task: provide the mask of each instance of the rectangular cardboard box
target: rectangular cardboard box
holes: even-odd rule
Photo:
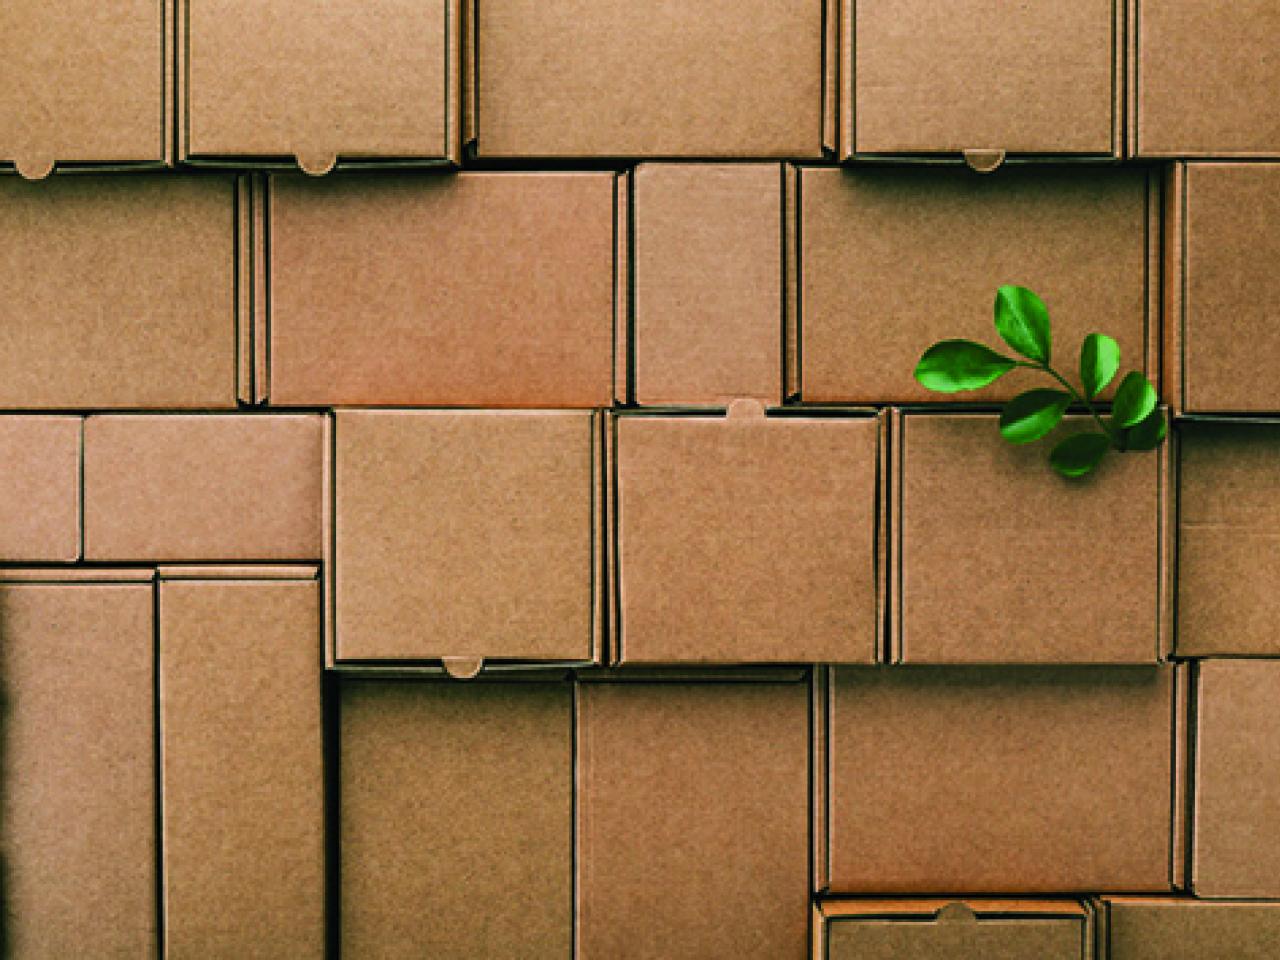
[[[1124,897],[1106,897],[1099,904],[1104,960],[1271,960],[1280,955],[1280,903],[1244,902],[1209,902],[1190,899]]]
[[[1125,368],[1138,368],[1156,379],[1159,344],[1159,179],[1142,169],[1010,169],[982,178],[960,169],[863,167],[798,169],[793,177],[794,219],[789,222],[797,292],[788,314],[797,355],[788,359],[794,377],[787,390],[813,402],[916,402],[1005,400],[1030,387],[1046,385],[1042,374],[1016,370],[988,388],[945,398],[918,385],[912,373],[924,350],[941,339],[969,338],[1008,352],[992,325],[996,289],[1005,283],[1028,286],[1045,299],[1053,321],[1055,365],[1074,378],[1080,342],[1088,332],[1105,332],[1119,342]]]
[[[726,415],[640,414],[614,417],[613,495],[616,548],[617,646],[610,652],[615,663],[733,663],[876,662],[882,633],[884,567],[881,510],[882,418],[865,411],[845,411],[838,415],[769,415],[753,401],[740,401]]]
[[[178,84],[180,158],[186,163],[298,165],[309,173],[322,174],[334,167],[390,162],[402,165],[458,164],[462,157],[463,6],[471,0],[331,0],[322,4],[288,0],[264,4],[248,0],[184,0],[180,3]]]
[[[158,585],[160,701],[163,759],[164,946],[168,956],[246,956],[267,954],[303,958],[325,956],[325,780],[322,744],[319,581],[314,567],[306,579],[246,579],[244,570],[230,569],[162,579]]]
[[[75,561],[80,557],[81,451],[83,421],[81,417],[0,415],[0,532],[0,561]]]
[[[167,166],[172,162],[173,0],[61,0],[55,3],[28,2],[6,3],[0,17],[0,168],[11,167],[24,177],[40,179],[57,167],[80,169],[130,169]]]
[[[874,3],[840,0],[840,158],[966,159],[975,169],[988,170],[1008,158],[1119,159],[1122,147],[1125,0],[1061,0],[1011,5],[980,0],[940,3],[935,0],[880,0]]]
[[[366,176],[313,180],[297,176],[271,176],[263,203],[269,228],[257,243],[259,293],[255,300],[257,399],[279,405],[608,406],[614,398],[614,342],[626,289],[618,252],[625,243],[625,183],[610,172],[528,172]]]
[[[819,860],[819,889],[835,893],[927,893],[961,889],[975,893],[1083,893],[1100,890],[1165,893],[1181,883],[1184,868],[1185,678],[1176,666],[1033,668],[848,667],[832,669],[824,686],[818,763],[827,787],[817,826],[825,861]]]
[[[996,414],[900,412],[893,417],[893,454],[890,655],[894,663],[1154,663],[1168,653],[1172,637],[1170,573],[1172,543],[1171,442],[1152,452],[1112,454],[1089,477],[1068,481],[1053,472],[1048,462],[1049,443],[1015,446],[1001,438]],[[1093,425],[1087,416],[1072,414],[1049,440],[1056,440]]]

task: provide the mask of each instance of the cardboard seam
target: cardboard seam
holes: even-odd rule
[[[161,622],[161,602],[159,584],[154,579],[150,582],[152,627],[153,766],[154,812],[156,937],[159,956],[163,956],[167,946],[167,933],[166,929],[168,888],[166,882],[164,812],[165,797],[164,780],[164,737]]]
[[[1183,739],[1186,768],[1184,774],[1184,848],[1183,885],[1187,892],[1195,896],[1198,883],[1196,869],[1198,861],[1196,852],[1198,808],[1198,790],[1201,776],[1200,765],[1200,728],[1199,713],[1201,686],[1200,665],[1198,661],[1191,661],[1183,668],[1186,672],[1186,719]]]

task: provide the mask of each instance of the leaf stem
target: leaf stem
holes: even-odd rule
[[[1017,365],[1046,372],[1061,384],[1076,403],[1085,407],[1103,432],[1108,437],[1115,448],[1120,449],[1118,438],[1117,434],[1104,422],[1097,410],[1091,402],[1074,388],[1071,383],[1064,378],[1047,363],[1039,362],[1021,362]]]

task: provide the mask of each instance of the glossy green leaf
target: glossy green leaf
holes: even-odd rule
[[[1141,372],[1133,371],[1126,375],[1117,391],[1113,402],[1112,419],[1116,427],[1123,428],[1133,427],[1145,419],[1156,406],[1158,399],[1155,389]]]
[[[993,382],[1016,366],[1016,361],[996,353],[985,346],[971,341],[955,339],[942,341],[931,346],[923,355],[914,372],[915,378],[926,388],[939,392],[950,393],[981,388]]]
[[[1065,477],[1072,478],[1083,476],[1093,470],[1106,454],[1111,444],[1108,435],[1098,432],[1076,434],[1068,437],[1055,446],[1050,455],[1050,462],[1054,470]]]
[[[1041,299],[1032,291],[1023,287],[1006,285],[999,288],[995,300],[995,326],[1002,339],[1013,349],[1029,359],[1043,363],[1049,363],[1051,354],[1051,332],[1048,311]]]
[[[1111,382],[1118,370],[1120,362],[1120,348],[1114,339],[1104,334],[1092,333],[1087,336],[1082,344],[1080,362],[1080,374],[1087,399],[1093,399]]]
[[[1136,425],[1125,430],[1123,435],[1124,449],[1132,451],[1146,451],[1155,449],[1166,438],[1168,426],[1163,411],[1157,406],[1146,418]]]
[[[1033,389],[1020,394],[1006,405],[1001,415],[999,425],[1002,436],[1011,443],[1024,444],[1041,439],[1059,424],[1072,398],[1065,391],[1049,389]]]

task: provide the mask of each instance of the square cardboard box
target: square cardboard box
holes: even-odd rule
[[[1280,954],[1280,903],[1248,902],[1213,902],[1184,898],[1105,897],[1099,904],[1100,939],[1105,951],[1102,956],[1111,960],[1271,960]]]

